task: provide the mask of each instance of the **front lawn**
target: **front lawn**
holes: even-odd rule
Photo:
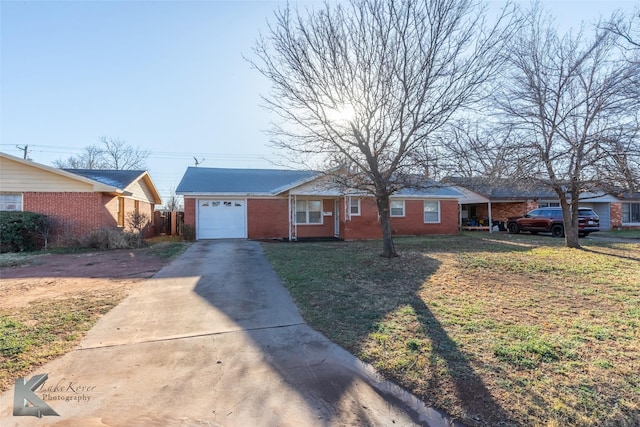
[[[421,397],[428,404],[442,409],[470,425],[536,425],[545,426],[640,425],[640,244],[581,240],[585,250],[565,249],[561,240],[545,236],[469,233],[465,235],[396,239],[399,258],[389,260],[379,257],[381,242],[265,243],[263,249],[285,282],[308,323],[397,383]]]
[[[592,236],[602,237],[625,238],[640,239],[640,229],[631,229],[627,230],[619,230],[601,231],[597,233],[592,234]]]

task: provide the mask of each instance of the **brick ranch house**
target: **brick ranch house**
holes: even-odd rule
[[[490,180],[483,178],[464,178],[450,177],[444,181],[453,186],[464,195],[460,198],[460,224],[462,229],[487,228],[491,224],[497,222],[506,222],[509,217],[522,215],[534,209],[541,207],[556,207],[560,206],[557,194],[552,190],[543,186],[502,180]],[[600,230],[640,228],[640,194],[585,194],[581,196],[580,206],[593,209],[600,218]]]
[[[263,169],[233,169],[188,167],[175,193],[184,196],[184,223],[195,228],[197,239],[235,238],[296,240],[300,238],[339,238],[345,240],[382,238],[375,200],[369,196],[343,193],[330,184],[327,178],[318,172]],[[435,186],[422,190],[406,190],[394,194],[391,199],[391,223],[394,235],[452,234],[458,232],[458,192],[449,187]]]
[[[0,153],[0,210],[9,211],[27,211],[40,213],[56,218],[60,227],[59,232],[79,237],[99,228],[127,229],[128,225],[126,219],[130,212],[138,212],[146,215],[152,221],[155,205],[161,203],[161,199],[147,171],[135,170],[95,170],[59,169],[9,155],[5,153]],[[147,228],[147,235],[152,232],[151,223]]]

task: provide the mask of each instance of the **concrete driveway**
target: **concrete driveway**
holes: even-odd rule
[[[14,389],[0,396],[0,424],[4,426],[227,426],[403,426],[418,425],[441,426],[450,425],[445,417],[394,385],[384,381],[370,368],[305,324],[290,296],[264,256],[258,243],[244,240],[198,241],[180,258],[163,269],[100,320],[77,349],[37,370],[34,374],[48,374],[48,380],[35,393],[60,416],[12,416]]]

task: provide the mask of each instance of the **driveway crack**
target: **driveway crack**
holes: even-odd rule
[[[212,332],[193,334],[186,334],[167,337],[136,341],[129,342],[108,344],[85,347],[75,349],[74,351],[83,351],[97,349],[120,347],[132,345],[163,342],[167,342],[185,339],[197,338],[201,337],[223,335],[244,332],[248,332],[264,330],[272,330],[306,325],[305,322],[296,323],[249,328],[216,332]]]

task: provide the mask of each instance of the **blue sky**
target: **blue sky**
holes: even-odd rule
[[[269,114],[261,107],[260,95],[268,93],[269,83],[242,58],[249,55],[260,32],[266,32],[266,22],[284,2],[266,1],[12,1],[0,0],[0,151],[21,157],[23,152],[15,147],[29,145],[29,157],[36,162],[50,165],[53,161],[79,153],[85,146],[95,144],[103,136],[123,139],[132,145],[151,151],[146,167],[164,199],[177,185],[186,168],[194,165],[194,156],[204,160],[202,167],[270,168],[279,158],[268,145]],[[588,23],[621,7],[630,12],[637,1],[582,0],[547,0],[542,3],[555,15],[561,27],[577,26],[583,20]]]

